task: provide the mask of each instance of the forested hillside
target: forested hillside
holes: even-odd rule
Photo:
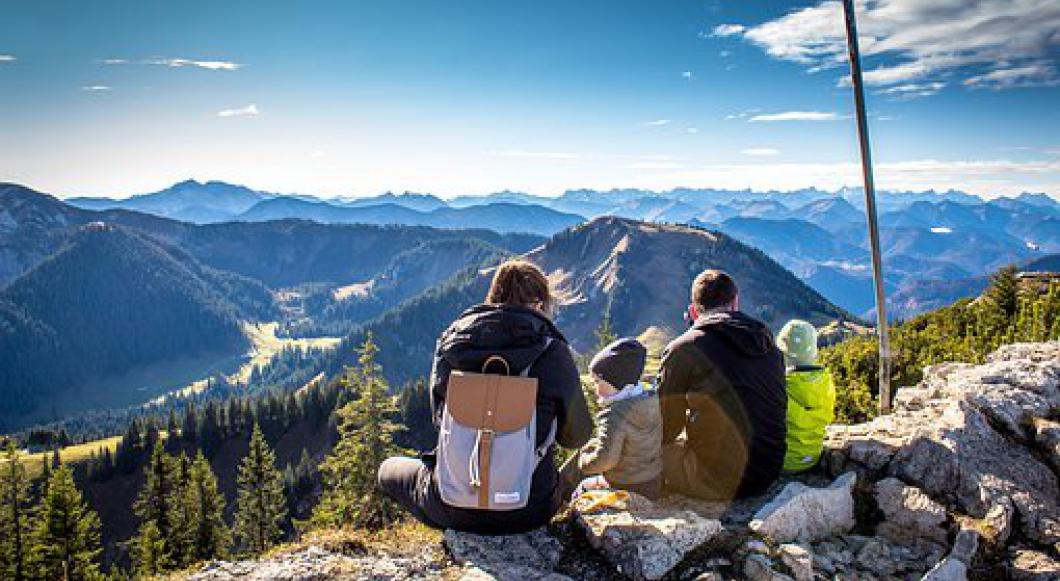
[[[155,362],[208,353],[238,353],[246,347],[239,320],[268,320],[276,316],[269,290],[256,281],[203,266],[187,254],[132,231],[99,222],[84,226],[56,253],[0,291],[4,323],[0,328],[0,358],[6,362],[0,369],[0,426],[33,414],[55,398],[75,397],[85,406],[95,399],[93,393],[80,393],[80,387],[100,378],[113,376]]]

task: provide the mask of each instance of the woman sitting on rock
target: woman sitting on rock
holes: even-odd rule
[[[483,374],[491,363],[501,359],[507,373],[537,379],[534,443],[540,451],[534,462],[527,496],[493,490],[483,482],[510,458],[488,452],[500,450],[503,443],[497,430],[478,425],[473,452],[455,463],[437,455],[439,449],[418,459],[399,457],[387,459],[378,470],[378,483],[383,492],[428,526],[484,534],[508,534],[524,532],[547,524],[561,504],[557,489],[558,475],[552,455],[552,442],[573,450],[582,446],[590,439],[593,427],[572,353],[565,339],[551,319],[555,299],[547,278],[537,266],[518,259],[498,266],[484,304],[467,309],[439,338],[431,379],[431,401],[433,420],[445,438],[464,426],[442,425],[453,417],[446,405],[451,376]],[[454,473],[461,477],[470,472],[471,486],[485,486],[484,508],[470,508],[444,493],[453,490],[441,475]],[[484,423],[495,414],[491,408],[482,414]],[[495,416],[510,416],[509,410],[498,409]],[[520,506],[506,511],[504,501]]]

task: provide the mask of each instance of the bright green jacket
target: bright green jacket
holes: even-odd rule
[[[808,367],[791,370],[787,376],[787,449],[783,468],[787,472],[799,472],[813,467],[818,461],[821,455],[826,426],[834,420],[836,393],[831,373],[826,369],[819,367]]]

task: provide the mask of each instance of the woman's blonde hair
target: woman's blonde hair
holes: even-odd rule
[[[555,299],[548,279],[539,267],[528,261],[516,259],[504,262],[497,269],[486,297],[486,303],[497,305],[515,305],[527,307],[538,305],[548,313],[553,309]]]

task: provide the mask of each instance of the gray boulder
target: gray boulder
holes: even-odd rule
[[[452,556],[454,562],[463,567],[463,579],[485,580],[490,579],[501,581],[536,580],[561,581],[570,578],[555,571],[562,554],[562,544],[544,529],[537,529],[528,533],[512,535],[489,536],[445,530],[443,541]]]
[[[912,487],[895,478],[887,478],[875,484],[875,497],[879,508],[884,515],[885,520],[878,526],[877,533],[897,542],[906,542],[921,538],[942,544],[947,541],[947,531],[946,526],[948,518],[945,508],[933,500],[916,487]]]
[[[828,488],[811,488],[799,482],[789,483],[774,499],[759,510],[749,524],[750,529],[779,543],[814,541],[848,531],[854,527],[854,502],[852,490],[857,478],[855,473],[848,473],[838,477]]]
[[[583,504],[575,503],[573,510],[576,521],[585,532],[589,544],[603,555],[620,573],[634,579],[654,580],[663,577],[681,561],[687,553],[709,541],[723,531],[720,520],[706,518],[693,512],[663,508],[632,492],[629,499],[621,505],[590,510]]]

